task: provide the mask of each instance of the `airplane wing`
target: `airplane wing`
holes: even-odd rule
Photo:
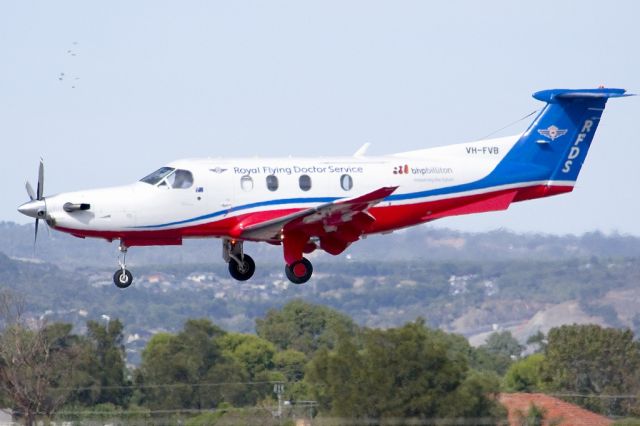
[[[375,220],[366,210],[378,203],[395,191],[398,187],[383,187],[369,193],[352,198],[338,200],[262,222],[249,224],[239,223],[234,233],[237,237],[250,240],[279,241],[284,233],[299,231],[311,236],[327,235],[336,232],[344,232],[342,239],[354,241],[358,239],[364,228]]]

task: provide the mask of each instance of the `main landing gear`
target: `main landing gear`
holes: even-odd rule
[[[228,264],[230,276],[239,281],[245,281],[251,278],[255,271],[255,263],[249,255],[244,254],[242,241],[223,240],[223,258]]]
[[[313,267],[310,261],[304,257],[299,260],[294,262],[290,265],[285,265],[285,273],[287,277],[292,283],[297,284],[302,284],[307,282],[311,278],[313,271]]]
[[[223,258],[228,265],[230,275],[235,279],[239,281],[245,281],[251,278],[255,271],[255,263],[251,257],[244,253],[242,241],[225,240],[223,242]],[[301,284],[305,283],[311,278],[313,271],[313,267],[310,261],[300,255],[300,258],[291,262],[285,266],[285,274],[290,281],[295,284]]]
[[[118,248],[120,252],[118,257],[118,261],[120,268],[115,272],[113,277],[114,283],[117,287],[123,289],[129,287],[132,283],[133,279],[132,275],[129,270],[126,269],[126,259],[127,247],[121,242]]]
[[[282,241],[285,264],[285,274],[290,281],[295,284],[301,284],[305,283],[311,278],[313,271],[313,267],[310,261],[303,256],[304,253],[311,253],[317,249],[317,243],[309,239],[309,236],[299,232],[291,232],[283,235]]]

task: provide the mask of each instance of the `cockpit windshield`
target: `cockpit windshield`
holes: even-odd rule
[[[163,179],[168,175],[176,169],[169,167],[163,167],[150,174],[140,180],[142,182],[149,183],[147,184],[155,185]]]
[[[141,182],[149,183],[149,184],[167,188],[182,189],[190,188],[193,184],[193,176],[190,171],[181,169],[176,169],[169,167],[162,167],[149,175],[141,179]]]

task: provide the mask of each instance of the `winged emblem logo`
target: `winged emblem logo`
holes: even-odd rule
[[[568,130],[566,129],[560,129],[556,126],[555,125],[551,125],[546,129],[540,129],[539,128],[538,133],[552,140],[553,141],[558,138],[566,134]]]

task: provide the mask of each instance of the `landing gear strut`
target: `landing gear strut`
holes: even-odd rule
[[[223,242],[223,258],[228,264],[230,276],[239,281],[245,281],[251,278],[255,271],[255,263],[249,255],[243,253],[243,241],[233,241],[224,239]]]
[[[118,261],[120,268],[115,272],[113,277],[114,283],[117,287],[123,289],[128,287],[132,284],[133,278],[131,273],[126,268],[126,259],[127,247],[121,242],[118,248],[120,252],[118,257]]]
[[[285,273],[287,277],[292,283],[297,284],[302,284],[307,282],[311,278],[313,271],[313,267],[310,261],[304,257],[299,260],[294,262],[290,265],[285,265]]]

